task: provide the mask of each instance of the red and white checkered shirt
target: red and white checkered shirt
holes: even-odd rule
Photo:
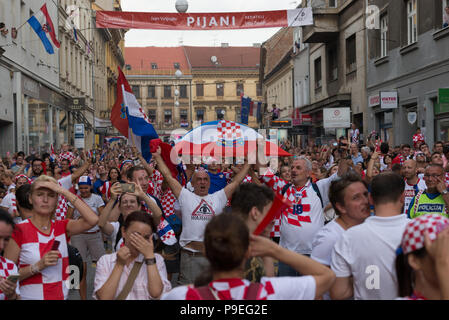
[[[161,201],[165,216],[167,217],[175,213],[174,208],[174,204],[176,200],[176,198],[173,193],[171,189],[168,188],[162,195],[161,200]]]
[[[16,225],[12,237],[19,247],[20,251],[18,263],[19,268],[23,268],[34,264],[43,258],[46,253],[50,251],[55,240],[60,241],[58,250],[60,254],[56,265],[48,267],[43,270],[39,273],[24,280],[20,281],[20,291],[22,299],[27,300],[63,300],[67,299],[69,290],[65,283],[68,277],[68,268],[69,264],[67,244],[68,240],[66,234],[67,225],[70,220],[56,221],[52,221],[49,235],[44,234],[28,219]]]
[[[17,266],[10,260],[7,259],[1,256],[0,257],[0,279],[4,279],[8,277],[10,275],[15,275],[19,274]],[[0,301],[2,300],[6,300],[6,297],[4,293],[0,290]],[[18,288],[15,293],[19,294]]]
[[[315,279],[311,276],[303,276],[299,277],[262,277],[260,281],[260,285],[256,300],[311,300],[315,299],[316,285]],[[245,279],[232,278],[230,279],[221,279],[209,283],[209,287],[219,300],[244,300],[247,296],[247,292],[250,285],[249,281]],[[179,286],[173,289],[162,297],[162,300],[201,300],[203,299],[193,285],[188,286]]]
[[[159,171],[155,169],[152,176],[151,175],[150,183],[152,183],[152,188],[153,190],[151,194],[156,197],[156,198],[161,199],[162,195],[162,184],[164,179],[162,175]]]
[[[58,197],[58,202],[57,207],[55,213],[55,218],[57,221],[61,221],[66,219],[68,210],[68,202],[64,196],[60,195]],[[58,183],[64,188],[69,190],[72,186],[71,175],[58,179]]]

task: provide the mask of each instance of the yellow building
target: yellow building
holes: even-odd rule
[[[189,64],[192,71],[193,81],[192,87],[193,107],[193,112],[192,116],[195,126],[205,122],[214,121],[221,119],[239,122],[241,122],[241,94],[248,96],[255,102],[262,101],[259,79],[260,46],[255,45],[254,47],[230,47],[226,44],[222,44],[221,47],[197,47],[187,46],[183,47]],[[249,126],[255,128],[259,127],[255,117],[249,116]]]

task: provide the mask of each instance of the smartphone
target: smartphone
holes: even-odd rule
[[[10,275],[7,277],[7,281],[8,280],[14,283],[18,283],[16,282],[18,281],[20,276],[17,274],[12,274],[14,275]]]
[[[135,185],[133,184],[125,183],[121,183],[122,192],[125,193],[134,193],[135,191]]]
[[[57,251],[59,247],[60,241],[56,240],[55,240],[52,246],[51,250],[53,251]]]

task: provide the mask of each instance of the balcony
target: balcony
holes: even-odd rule
[[[310,26],[303,27],[303,32],[304,42],[309,43],[328,43],[333,41],[337,39],[339,32],[339,24],[338,26],[339,18],[338,9],[334,8],[314,8],[313,11],[314,25]]]

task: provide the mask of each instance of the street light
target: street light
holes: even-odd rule
[[[180,13],[183,13],[187,12],[188,8],[188,1],[186,0],[177,0],[175,4],[175,6],[176,10]]]

